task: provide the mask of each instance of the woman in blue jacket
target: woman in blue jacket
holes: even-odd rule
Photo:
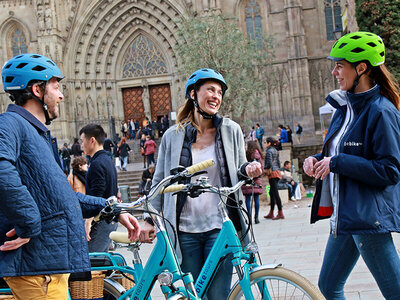
[[[385,60],[385,49],[382,39],[377,35],[367,32],[356,32],[345,35],[335,43],[328,58],[334,61],[335,65],[332,73],[336,78],[340,89],[330,93],[326,99],[336,110],[324,142],[322,153],[307,158],[304,163],[305,174],[317,178],[316,194],[313,201],[311,222],[330,217],[331,232],[328,241],[319,280],[319,286],[326,299],[344,299],[344,285],[360,255],[373,275],[385,299],[400,299],[400,260],[392,239],[391,232],[400,232],[400,119],[399,106],[400,100],[398,86],[390,73],[383,64]]]

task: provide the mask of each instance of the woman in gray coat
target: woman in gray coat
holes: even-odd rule
[[[227,87],[223,76],[218,72],[211,69],[200,69],[192,74],[186,83],[185,92],[186,101],[179,111],[176,125],[168,129],[162,139],[158,157],[158,161],[153,179],[153,186],[169,174],[171,169],[179,165],[187,167],[193,164],[212,158],[217,164],[207,169],[209,179],[211,184],[221,186],[232,186],[238,182],[238,171],[250,177],[256,177],[262,174],[261,165],[257,162],[248,163],[246,159],[243,134],[239,125],[227,118],[220,117],[217,113],[222,103],[222,99]],[[219,214],[217,206],[219,199],[217,194],[206,193],[197,198],[192,198],[182,193],[177,195],[166,194],[162,208],[160,197],[153,200],[152,204],[158,211],[163,210],[164,215],[178,232],[177,251],[183,272],[191,272],[196,280],[222,226],[222,218]],[[232,270],[232,264],[227,260],[219,269],[207,294],[209,300],[226,298],[230,289]],[[239,191],[228,206],[229,215],[238,231],[245,230],[243,220],[238,209]],[[148,234],[155,228],[146,223],[141,234],[141,241],[151,241]],[[172,239],[174,234],[169,234]]]

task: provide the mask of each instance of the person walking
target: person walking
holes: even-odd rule
[[[294,124],[296,125],[295,130],[296,130],[296,134],[298,142],[299,144],[301,141],[301,135],[303,131],[303,130],[302,126],[298,123]]]
[[[147,160],[148,166],[155,163],[154,154],[155,156],[155,150],[157,146],[157,145],[154,140],[153,141],[149,135],[147,136],[146,137],[146,141],[144,145],[145,153],[146,158],[147,156]]]
[[[79,139],[75,137],[74,142],[71,148],[71,153],[74,157],[78,157],[82,156],[82,152],[81,147],[79,143]]]
[[[247,135],[248,140],[253,141],[257,140],[256,135],[256,131],[254,126],[252,126],[251,130],[248,135],[248,137]]]
[[[129,152],[131,151],[131,150],[130,146],[126,143],[126,138],[122,137],[120,143],[118,146],[119,157],[120,157],[123,171],[127,171],[126,166],[127,168]]]
[[[58,154],[57,142],[46,126],[59,116],[58,104],[63,100],[59,82],[64,77],[58,67],[50,58],[37,54],[19,54],[5,63],[2,72],[3,88],[15,104],[10,104],[6,112],[0,115],[0,272],[0,277],[4,277],[16,300],[29,299],[68,300],[68,279],[71,272],[90,272],[88,249],[82,217],[90,217],[98,214],[105,205],[107,199],[83,195],[73,191],[63,172]],[[130,240],[136,239],[140,231],[140,225],[134,217],[121,215],[119,220],[129,229]]]
[[[266,170],[265,173],[268,177],[270,186],[270,210],[268,214],[263,218],[276,220],[285,218],[283,213],[282,204],[279,194],[278,187],[278,183],[281,178],[280,166],[279,153],[276,148],[277,141],[271,137],[268,137],[265,142],[267,150],[266,151],[264,169]],[[276,216],[274,216],[274,209],[276,204],[278,208],[278,212]]]
[[[144,167],[142,168],[146,169],[146,165],[147,157],[145,154],[145,150],[146,136],[145,134],[141,134],[140,143],[139,143],[141,154],[143,158]]]
[[[71,155],[71,151],[68,147],[68,144],[66,143],[64,143],[61,155],[62,155],[62,160],[64,173],[68,176],[70,172]]]
[[[263,189],[261,177],[260,175],[259,177],[255,178],[254,181],[256,185],[254,186],[250,185],[246,185],[242,186],[242,193],[244,194],[246,201],[246,206],[247,210],[250,220],[252,219],[251,200],[254,199],[255,212],[254,221],[255,225],[259,223],[259,196],[263,193]],[[258,141],[248,141],[246,145],[246,157],[249,162],[256,161],[260,163],[263,169],[264,163],[263,161],[264,157],[263,152],[260,147]]]
[[[337,80],[340,89],[333,91],[325,98],[336,110],[324,142],[322,152],[306,159],[303,166],[305,173],[316,179],[316,191],[313,201],[311,216],[311,224],[321,219],[330,218],[331,227],[319,278],[318,286],[327,299],[345,299],[344,286],[360,255],[375,279],[385,299],[400,299],[400,259],[393,242],[391,232],[400,232],[400,140],[398,136],[400,129],[400,100],[398,84],[385,66],[385,45],[378,35],[368,32],[353,32],[342,37],[332,47],[329,58],[335,63],[332,74]]]
[[[292,132],[293,134],[291,127],[288,125],[286,125],[286,129],[285,127],[287,134],[288,138],[288,142],[292,144],[293,146]]]
[[[74,191],[79,193],[86,194],[86,176],[88,168],[87,158],[81,156],[73,159],[71,164],[72,170],[67,179],[71,186]],[[92,217],[85,220],[85,225],[86,239],[90,242],[90,234]]]
[[[85,186],[87,195],[96,196],[106,198],[113,196],[117,197],[118,190],[117,173],[113,162],[103,147],[105,137],[105,133],[103,129],[100,125],[91,123],[83,127],[79,132],[82,143],[82,147],[86,154],[90,156],[90,166],[87,173]],[[110,232],[115,231],[118,224],[114,222],[109,223],[103,220],[92,224],[90,232],[89,252],[108,252],[111,241],[109,237]]]
[[[217,163],[207,169],[211,185],[230,186],[239,182],[237,172],[252,177],[256,177],[262,174],[261,165],[257,162],[247,163],[245,155],[244,140],[240,126],[228,118],[222,118],[217,114],[222,103],[223,96],[227,88],[224,78],[219,72],[211,69],[200,69],[193,73],[187,81],[185,89],[186,102],[179,110],[176,124],[167,130],[162,137],[156,169],[153,178],[153,186],[159,183],[161,179],[170,174],[170,170],[180,165],[186,167],[211,158]],[[196,280],[222,226],[222,218],[219,214],[217,206],[220,200],[217,194],[203,194],[193,199],[183,193],[177,195],[165,194],[162,207],[161,196],[154,199],[151,204],[159,211],[163,211],[164,216],[178,232],[177,239],[172,242],[176,244],[176,249],[183,272],[191,272]],[[226,299],[230,289],[232,273],[232,263],[227,259],[221,265],[207,293],[208,300]],[[229,214],[239,232],[245,229],[244,221],[238,210],[238,203],[242,197],[239,191],[228,202],[228,208]],[[155,228],[146,222],[141,237],[141,241],[151,241],[149,234]],[[167,223],[167,229],[171,230]]]
[[[256,125],[256,137],[259,143],[261,151],[262,150],[264,150],[263,145],[262,146],[263,142],[264,131],[263,129],[258,122]]]

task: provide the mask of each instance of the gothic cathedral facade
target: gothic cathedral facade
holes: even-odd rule
[[[271,69],[275,75],[265,79],[269,84],[262,105],[267,108],[263,115],[254,114],[254,121],[263,124],[264,128],[275,130],[279,123],[293,125],[297,121],[309,132],[314,133],[320,131],[319,107],[323,105],[325,96],[336,87],[331,72],[331,61],[325,60],[334,42],[334,31],[342,29],[341,16],[343,5],[340,0],[62,0],[0,0],[0,65],[19,53],[40,53],[53,59],[60,67],[66,78],[61,82],[65,100],[61,103],[59,119],[51,125],[52,134],[66,142],[71,142],[82,126],[90,122],[100,123],[109,133],[119,133],[121,121],[129,119],[159,119],[164,115],[174,116],[184,99],[183,88],[185,83],[179,75],[179,59],[174,49],[179,40],[177,34],[177,19],[214,11],[237,18],[242,31],[248,35],[264,31],[273,37],[275,57]],[[10,101],[1,86],[0,99],[0,112],[4,112]]]

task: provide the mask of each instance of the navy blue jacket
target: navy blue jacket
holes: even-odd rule
[[[86,175],[86,194],[89,195],[107,198],[111,196],[117,196],[118,190],[117,178],[117,174],[116,169],[113,162],[105,150],[101,150],[96,152],[93,156],[90,161],[90,166]]]
[[[22,107],[11,104],[8,108],[6,113],[0,114],[0,246],[6,241],[6,233],[14,227],[19,237],[30,238],[28,243],[13,251],[0,251],[0,277],[45,274],[70,273],[90,270],[87,244],[83,221],[83,217],[90,217],[96,215],[106,202],[103,198],[91,197],[73,191],[61,168],[57,150],[57,141],[52,138],[48,129],[31,114]]]
[[[400,113],[390,101],[379,93],[381,88],[377,85],[367,92],[356,94],[341,92],[352,110],[352,120],[338,145],[339,154],[332,157],[330,163],[330,170],[337,175],[337,199],[336,228],[331,228],[334,234],[369,234],[391,232],[400,232],[400,125]],[[330,204],[329,176],[322,181],[317,179],[316,194],[313,201],[311,224],[320,219],[331,217],[332,212]],[[344,122],[348,107],[345,103],[338,101],[330,95],[326,100],[337,109],[333,117],[324,142],[322,153],[314,156],[319,160],[328,155],[329,144]],[[323,192],[323,183],[328,185],[327,192]]]

